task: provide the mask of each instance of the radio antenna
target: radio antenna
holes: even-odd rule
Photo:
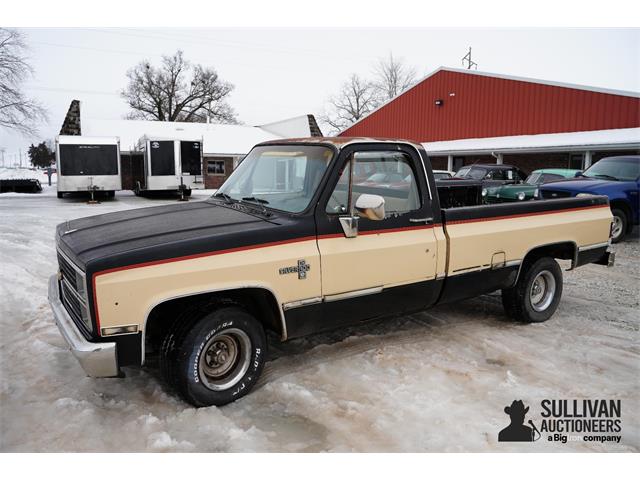
[[[462,65],[467,67],[465,68],[470,69],[473,67],[476,71],[478,65],[476,62],[472,61],[472,57],[471,56],[472,52],[472,48],[470,46],[468,52],[462,59]]]

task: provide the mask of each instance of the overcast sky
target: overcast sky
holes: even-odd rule
[[[626,90],[640,91],[640,29],[455,29],[447,28],[409,29],[175,29],[159,28],[93,29],[76,28],[72,29],[24,29],[36,77],[25,86],[27,93],[41,101],[50,111],[50,123],[41,127],[39,138],[28,138],[0,129],[0,148],[6,148],[7,165],[20,148],[25,149],[32,142],[56,137],[71,99],[81,99],[84,118],[118,119],[127,113],[127,106],[117,93],[126,83],[126,71],[144,58],[158,64],[161,55],[183,50],[187,59],[216,69],[222,78],[234,84],[235,88],[229,100],[242,122],[251,125],[266,123],[306,113],[321,114],[327,99],[351,73],[370,75],[378,58],[392,54],[414,67],[421,77],[440,66],[461,67],[461,60],[470,45],[479,70],[490,72]]]

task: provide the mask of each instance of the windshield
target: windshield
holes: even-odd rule
[[[329,147],[317,146],[293,145],[280,146],[275,145],[256,147],[250,152],[214,196],[225,198],[230,201],[242,201],[292,213],[299,213],[307,208],[326,170],[333,155],[333,151]]]
[[[548,173],[534,172],[528,176],[524,183],[534,185],[546,183],[550,183],[556,181],[565,179],[567,177],[561,176],[563,175]]]
[[[626,181],[635,181],[640,175],[640,158],[636,157],[609,157],[599,161],[586,170],[582,175],[586,177]]]
[[[438,180],[450,178],[452,176],[448,173],[444,172],[435,172],[433,173],[435,181],[436,180]]]
[[[462,167],[457,173],[456,171],[455,177],[460,178],[471,178],[477,180],[483,179],[487,173],[486,169],[482,168],[478,168]]]

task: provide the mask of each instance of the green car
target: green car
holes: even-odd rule
[[[489,187],[483,188],[482,195],[485,203],[496,203],[531,200],[535,197],[539,185],[545,184],[576,177],[577,174],[581,173],[581,170],[569,169],[548,168],[533,171],[522,184],[514,184]]]

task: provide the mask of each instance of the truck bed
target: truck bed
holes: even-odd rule
[[[607,198],[602,196],[576,198],[534,201],[444,209],[442,213],[443,227],[447,245],[446,268],[446,280],[441,301],[450,301],[469,296],[465,292],[470,288],[476,294],[510,286],[514,283],[523,260],[533,248],[562,246],[562,254],[558,257],[572,260],[572,267],[582,264],[587,254],[592,262],[595,256],[604,255],[608,242],[612,217]]]

